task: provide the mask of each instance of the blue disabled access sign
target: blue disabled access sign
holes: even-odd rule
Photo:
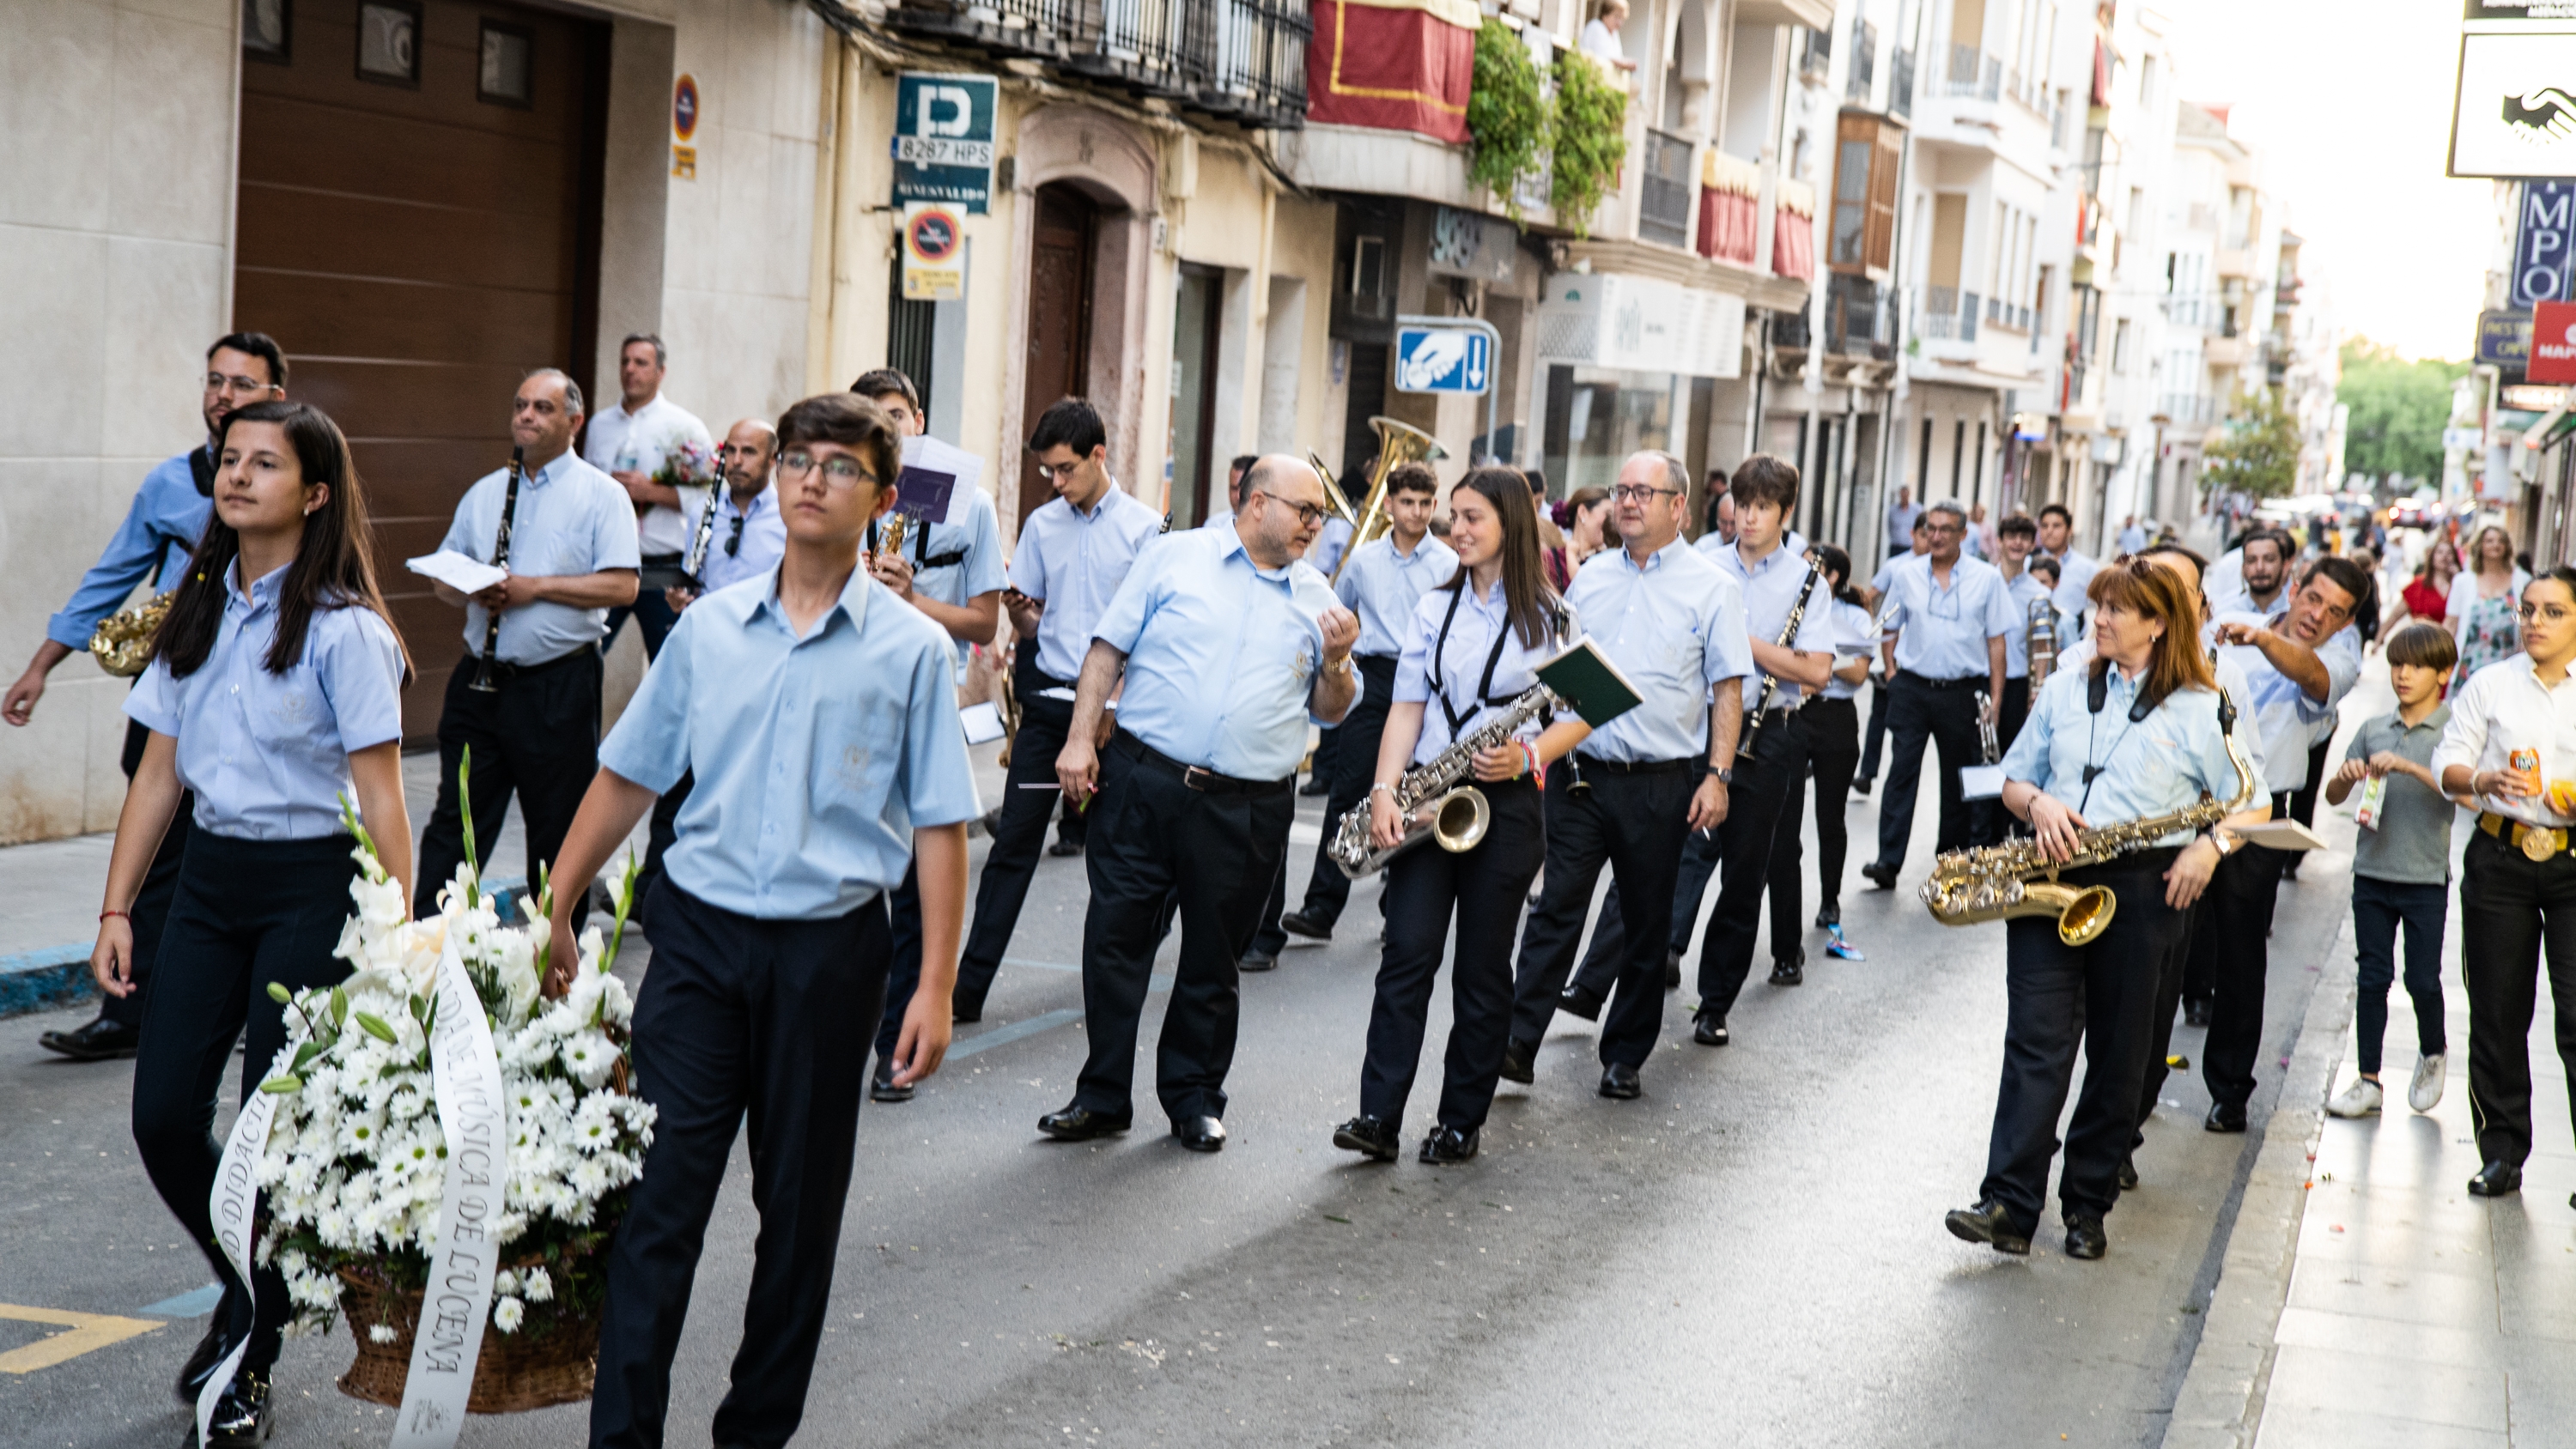
[[[1484,332],[1467,328],[1406,325],[1397,329],[1396,390],[1409,393],[1486,394],[1492,388],[1492,344]]]

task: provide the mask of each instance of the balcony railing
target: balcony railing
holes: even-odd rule
[[[1914,54],[1912,50],[1900,48],[1892,52],[1887,107],[1889,113],[1900,118],[1910,118],[1914,83]]]
[[[1648,127],[1644,135],[1642,188],[1638,225],[1639,238],[1679,248],[1688,246],[1691,214],[1695,200],[1691,162],[1694,149],[1690,140]]]
[[[1988,324],[2025,332],[2031,329],[2031,309],[2026,306],[2017,306],[2000,297],[1990,296],[1985,299],[1985,320]]]
[[[1962,292],[1954,287],[1933,285],[1925,288],[1921,319],[1922,335],[1930,339],[1974,342],[1978,334],[1980,299],[1975,292]]]
[[[2172,425],[2206,425],[2216,420],[2217,414],[2216,400],[2205,395],[2176,393],[2166,393],[2159,398],[2157,415]]]
[[[1894,356],[1893,294],[1862,277],[1838,273],[1829,278],[1825,317],[1829,352],[1889,362]]]
[[[1846,89],[1846,103],[1858,107],[1867,107],[1870,101],[1874,76],[1876,41],[1875,27],[1864,19],[1855,18],[1853,24],[1852,45]]]
[[[1951,97],[1972,97],[1989,101],[1997,100],[2001,94],[2003,69],[1999,59],[1985,54],[1976,46],[1953,42],[1951,46],[1946,91]]]
[[[983,48],[1002,56],[1038,59],[1109,84],[1258,127],[1302,127],[1306,110],[1306,46],[1313,27],[1302,0],[900,0],[887,17],[899,29]]]

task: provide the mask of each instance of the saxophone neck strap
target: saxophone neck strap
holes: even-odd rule
[[[1465,724],[1482,709],[1509,703],[1492,697],[1492,680],[1512,631],[1508,617],[1499,626],[1469,709],[1462,711],[1451,705],[1443,661],[1446,641],[1464,595],[1473,586],[1472,579],[1462,576],[1455,588],[1435,644],[1430,673],[1435,695],[1448,722],[1453,743],[1465,733]]]

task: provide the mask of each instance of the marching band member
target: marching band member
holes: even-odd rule
[[[1863,753],[1854,787],[1859,794],[1867,795],[1878,774],[1887,730],[1892,682],[1885,670],[1879,670],[1872,691],[1872,704],[1865,728]],[[1892,551],[1863,593],[1863,606],[1875,610],[1883,605],[1897,568],[1909,558],[1925,556],[1931,551],[1927,513],[1915,508],[1910,526],[1910,546],[1907,552]],[[1873,637],[1873,654],[1878,650]]]
[[[2567,851],[2576,811],[2562,786],[2576,771],[2567,743],[2576,724],[2576,688],[2570,688],[2570,664],[2576,662],[2576,569],[2561,565],[2537,576],[2522,591],[2518,621],[2522,654],[2480,668],[2452,698],[2450,720],[2432,761],[2446,794],[2477,797],[2478,825],[2466,844],[2461,891],[2464,975],[2471,1011],[2469,1082],[2482,1167],[2467,1186],[2474,1195],[2493,1197],[2517,1192],[2533,1138],[2528,1041],[2542,950],[2546,944],[2559,1051],[2576,1095],[2576,952],[2567,951],[2565,925],[2576,919],[2576,858]]]
[[[1218,1152],[1238,1015],[1238,961],[1260,918],[1286,845],[1307,721],[1339,723],[1359,692],[1349,656],[1360,626],[1302,556],[1327,516],[1322,480],[1303,462],[1272,454],[1248,471],[1234,527],[1173,533],[1142,553],[1094,627],[1066,740],[1056,757],[1056,776],[1070,799],[1101,811],[1086,852],[1091,896],[1084,929],[1084,993],[1089,1052],[1070,1104],[1040,1119],[1040,1130],[1062,1141],[1122,1133],[1131,1124],[1135,1043],[1156,948],[1177,909],[1182,941],[1159,1047],[1157,1095],[1183,1148]],[[1124,691],[1105,770],[1093,743],[1123,673]]]
[[[342,432],[311,405],[269,400],[230,412],[218,427],[213,513],[157,634],[156,657],[126,702],[126,713],[151,731],[116,832],[92,969],[105,994],[131,992],[136,941],[129,914],[147,868],[186,791],[193,792],[194,829],[170,906],[134,1073],[133,1137],[154,1187],[213,1266],[225,1293],[178,1383],[179,1398],[191,1403],[234,1346],[251,1341],[211,1417],[210,1445],[263,1444],[274,1422],[268,1377],[292,1308],[281,1274],[255,1268],[256,1304],[215,1240],[209,1205],[220,1158],[211,1130],[236,1037],[248,1031],[240,1087],[246,1101],[286,1043],[285,1010],[263,993],[274,982],[296,991],[335,984],[351,969],[335,956],[358,868],[343,823],[343,800],[354,800],[387,872],[407,885],[413,864],[400,761],[400,691],[411,670],[376,583],[367,506]]]
[[[1398,1154],[1402,1117],[1423,1045],[1433,987],[1454,923],[1453,1016],[1436,1125],[1419,1150],[1424,1164],[1455,1164],[1474,1158],[1493,1095],[1512,1011],[1511,946],[1522,907],[1546,851],[1538,785],[1547,768],[1591,732],[1579,719],[1545,727],[1534,717],[1507,740],[1477,751],[1472,776],[1492,812],[1483,839],[1467,852],[1414,848],[1388,864],[1385,888],[1387,928],[1361,1077],[1360,1114],[1335,1130],[1334,1145],[1385,1162]],[[1536,685],[1536,667],[1570,640],[1573,621],[1545,578],[1531,493],[1518,469],[1488,466],[1471,471],[1451,492],[1451,539],[1459,562],[1448,581],[1419,600],[1410,619],[1369,796],[1373,847],[1392,849],[1406,833],[1394,791],[1409,767],[1421,767]]]
[[[1979,757],[1977,690],[1990,696],[1982,721],[1992,723],[2003,691],[2009,636],[2022,628],[2001,575],[1991,565],[1961,555],[1967,516],[1953,500],[1939,500],[1928,506],[1923,520],[1932,551],[1896,564],[1880,607],[1885,636],[1882,650],[1891,691],[1892,754],[1887,792],[1882,798],[1878,856],[1861,873],[1882,889],[1893,889],[1910,843],[1925,745],[1937,742],[1939,761],[1937,850],[1947,852],[1975,843],[1959,771]]]
[[[965,524],[913,520],[901,552],[881,548],[882,522],[871,522],[865,551],[873,577],[941,627],[953,641],[956,674],[960,681],[972,646],[991,644],[997,633],[1000,597],[1007,581],[995,507],[990,496],[978,485],[968,498]],[[875,1041],[876,1065],[870,1088],[871,1100],[891,1103],[911,1100],[914,1088],[894,1082],[894,1061],[904,1017],[919,977],[922,945],[921,907],[917,879],[909,872],[890,898],[893,952],[885,1006]],[[889,417],[899,438],[926,434],[927,425],[913,381],[899,369],[883,368],[864,373],[850,391],[873,402]]]
[[[2037,525],[2028,515],[2015,513],[1997,524],[1998,556],[1994,562],[2005,581],[2018,624],[2006,634],[2006,673],[1997,715],[1997,736],[2000,747],[2009,750],[2026,718],[2030,705],[2030,622],[2033,604],[2051,597],[2055,587],[2029,568],[2037,535]],[[2061,614],[2048,615],[2061,649],[2071,641],[2069,624]]]
[[[2234,842],[2226,827],[2260,821],[2269,807],[2259,803],[2206,833],[2175,832],[2146,849],[2066,872],[2065,884],[2110,887],[2118,901],[2111,928],[2083,947],[2063,944],[2054,918],[2027,915],[2007,921],[2008,1024],[1987,1172],[1975,1207],[1949,1212],[1944,1223],[1955,1237],[2026,1255],[2039,1219],[2080,1038],[2087,1058],[2085,1084],[2067,1135],[2059,1191],[2069,1257],[2099,1259],[2108,1247],[2102,1222],[2117,1198],[2117,1173],[2135,1130],[2137,1097],[2163,960],[2180,945],[2188,910]],[[2055,674],[2043,688],[2021,737],[2005,760],[2005,806],[2034,827],[2039,849],[2054,860],[2069,859],[2092,824],[2163,815],[2210,797],[2233,801],[2241,785],[2224,734],[2224,702],[2198,638],[2198,611],[2175,571],[2139,558],[2097,572],[2087,592],[2097,620],[2097,659]]]
[[[1409,643],[1417,605],[1432,589],[1457,577],[1460,557],[1450,545],[1427,532],[1437,505],[1438,476],[1428,464],[1411,461],[1390,470],[1384,491],[1391,532],[1356,549],[1336,588],[1337,597],[1360,619],[1360,636],[1352,654],[1363,680],[1363,696],[1335,732],[1342,739],[1324,819],[1326,826],[1300,908],[1278,922],[1288,934],[1326,941],[1347,903],[1352,882],[1330,858],[1331,827],[1366,799],[1377,768],[1381,734],[1388,722],[1401,655]]]
[[[1839,894],[1849,847],[1845,804],[1862,745],[1855,697],[1866,676],[1878,639],[1868,612],[1848,583],[1851,566],[1847,553],[1835,544],[1818,544],[1814,550],[1823,572],[1815,607],[1824,607],[1832,630],[1834,653],[1829,681],[1798,712],[1811,764],[1819,858],[1819,911],[1813,923],[1821,929],[1840,925]],[[1769,880],[1771,932],[1775,942],[1801,937],[1801,862],[1805,779],[1792,778],[1775,837]]]
[[[1021,527],[1003,601],[1011,614],[1019,663],[1021,725],[1012,743],[1008,779],[975,897],[971,928],[959,964],[954,1009],[958,1023],[981,1021],[983,1005],[1013,935],[1058,798],[1056,760],[1074,716],[1075,686],[1095,624],[1123,583],[1140,550],[1161,532],[1162,516],[1119,486],[1108,470],[1106,427],[1089,401],[1068,397],[1045,410],[1027,448],[1057,496],[1032,512]],[[1070,817],[1079,802],[1063,800]]]
[[[1741,681],[1754,672],[1741,588],[1680,537],[1687,506],[1688,467],[1668,453],[1647,449],[1625,460],[1614,488],[1622,547],[1587,560],[1566,600],[1588,635],[1642,695],[1642,704],[1592,734],[1547,782],[1547,856],[1540,900],[1524,926],[1515,976],[1513,1025],[1499,1075],[1514,1082],[1533,1082],[1536,1051],[1557,1005],[1605,860],[1615,872],[1625,950],[1599,1043],[1602,1096],[1629,1100],[1641,1095],[1640,1069],[1660,1036],[1665,955],[1681,850],[1690,831],[1714,829],[1726,820],[1743,704]]]
[[[2037,555],[2057,561],[2062,575],[2055,597],[2060,613],[2079,627],[2088,608],[2088,582],[2101,565],[2072,546],[2073,521],[2071,511],[2062,503],[2051,502],[2040,508],[2037,518]]]
[[[938,1069],[950,1039],[948,999],[966,888],[966,822],[981,814],[955,701],[949,638],[860,567],[866,526],[891,505],[901,446],[889,419],[865,399],[834,393],[799,401],[778,420],[779,485],[788,536],[782,561],[761,580],[709,594],[689,606],[610,737],[562,851],[559,883],[591,881],[661,792],[689,772],[695,781],[653,910],[653,963],[634,1005],[632,1046],[639,1092],[658,1112],[652,1143],[609,1252],[589,1442],[622,1448],[662,1443],[671,1375],[707,1225],[746,1116],[759,1230],[742,1342],[711,1429],[716,1443],[786,1444],[798,1427],[827,1310],[868,1058],[845,1047],[848,1025],[878,1016],[892,948],[884,898],[918,862],[925,940],[922,976],[897,1046],[898,1081],[911,1085]],[[576,964],[575,889],[556,891],[548,990],[561,991]]]

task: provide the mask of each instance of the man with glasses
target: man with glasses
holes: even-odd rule
[[[1175,1136],[1188,1151],[1220,1151],[1238,1014],[1238,965],[1284,857],[1308,723],[1338,724],[1360,692],[1350,657],[1360,624],[1303,556],[1327,518],[1322,480],[1306,463],[1272,454],[1248,471],[1234,527],[1176,533],[1139,558],[1094,626],[1055,776],[1071,802],[1098,796],[1099,819],[1088,852],[1090,896],[1082,950],[1089,1050],[1070,1104],[1040,1119],[1039,1130],[1061,1141],[1089,1140],[1129,1129],[1137,1032],[1157,948],[1176,909],[1181,942],[1158,1051],[1157,1094]],[[1110,695],[1123,687],[1116,734],[1102,759],[1095,746]]]
[[[427,918],[464,856],[464,820],[457,771],[469,748],[476,857],[487,871],[513,795],[522,809],[529,886],[555,858],[598,763],[604,622],[610,608],[632,605],[639,593],[639,561],[632,505],[618,482],[571,452],[585,412],[580,386],[558,369],[530,372],[515,394],[509,428],[523,468],[513,504],[506,468],[488,474],[468,488],[440,548],[490,562],[506,505],[512,508],[507,578],[471,596],[434,581],[440,600],[465,607],[464,654],[448,680],[439,727],[439,793],[419,849],[414,913]],[[576,921],[586,919],[590,881],[558,881],[556,893],[573,892]],[[493,663],[481,658],[489,618],[500,618]]]
[[[175,588],[209,518],[216,466],[213,440],[226,413],[245,405],[284,397],[288,368],[278,344],[266,334],[231,333],[208,349],[200,411],[209,442],[163,461],[147,474],[118,529],[62,610],[53,615],[30,663],[0,701],[0,716],[13,726],[26,727],[53,671],[65,659],[84,650],[98,624],[117,611],[146,579],[160,592]],[[136,942],[130,995],[105,998],[94,1022],[70,1032],[47,1031],[38,1038],[45,1048],[80,1061],[131,1057],[138,1041],[149,972],[190,829],[194,798],[184,795],[130,912]],[[129,719],[120,763],[129,781],[139,765],[148,731]]]
[[[2023,626],[2003,577],[1993,566],[1961,554],[1968,516],[1954,500],[1942,499],[1927,507],[1924,525],[1931,551],[1895,564],[1881,608],[1882,655],[1891,689],[1890,728],[1893,738],[1888,787],[1882,799],[1879,855],[1861,873],[1882,889],[1893,889],[1909,847],[1926,743],[1937,743],[1939,763],[1937,851],[1948,852],[1979,842],[1963,793],[1960,769],[1980,760],[1979,724],[1995,724],[2005,691],[2009,633]],[[1988,700],[1981,712],[1976,699],[1981,689]]]
[[[1074,720],[1075,685],[1099,618],[1126,579],[1140,551],[1161,534],[1162,515],[1118,486],[1108,470],[1105,425],[1089,401],[1067,397],[1046,409],[1027,444],[1037,468],[1058,495],[1032,512],[1021,528],[1002,602],[1014,625],[1020,727],[1013,741],[1005,792],[976,894],[972,925],[960,961],[952,1009],[958,1023],[978,1021],[1025,901],[1049,820],[1058,804],[1057,758]],[[1063,797],[1068,814],[1083,807],[1081,800]]]

